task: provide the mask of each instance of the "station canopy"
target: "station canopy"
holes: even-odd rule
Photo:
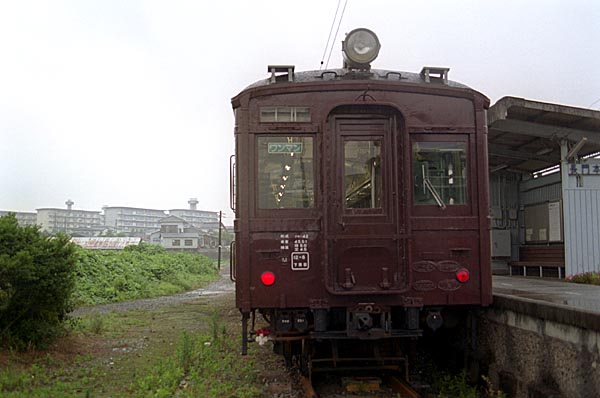
[[[585,138],[585,142],[578,152],[579,157],[589,155],[600,151],[600,111],[534,101],[513,97],[504,97],[491,106],[488,112],[488,138],[489,168],[491,173],[503,169],[515,172],[532,173],[560,164],[560,141],[567,140],[573,146]]]

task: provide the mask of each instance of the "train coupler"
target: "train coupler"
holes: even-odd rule
[[[366,339],[376,339],[391,336],[391,316],[390,307],[382,306],[372,303],[361,303],[353,307],[347,308],[346,316],[347,336],[351,338]]]

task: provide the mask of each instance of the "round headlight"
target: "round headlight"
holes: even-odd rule
[[[352,30],[346,37],[343,43],[343,50],[345,58],[349,66],[368,66],[377,56],[381,46],[379,41],[375,33],[368,29],[362,28]]]

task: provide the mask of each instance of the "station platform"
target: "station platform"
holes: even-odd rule
[[[593,330],[600,331],[600,286],[570,283],[556,280],[528,277],[493,276],[494,307],[514,310],[520,313],[524,313],[541,318]]]

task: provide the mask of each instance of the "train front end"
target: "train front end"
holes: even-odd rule
[[[365,28],[350,32],[344,42],[345,68],[296,73],[293,66],[268,66],[269,77],[250,86],[234,98],[236,151],[233,178],[236,238],[232,256],[232,272],[236,282],[236,304],[243,316],[243,352],[250,337],[273,340],[286,357],[294,356],[304,343],[311,340],[378,340],[421,336],[425,328],[436,329],[443,325],[446,311],[490,305],[491,297],[486,111],[490,100],[466,86],[447,80],[448,69],[425,67],[420,74],[374,69],[370,65],[380,49],[377,37]],[[261,313],[267,326],[256,329],[254,317]]]

